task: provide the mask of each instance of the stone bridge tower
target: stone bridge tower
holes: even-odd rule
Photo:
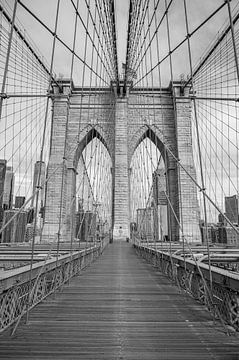
[[[175,216],[183,222],[185,235],[189,241],[199,241],[199,210],[195,186],[185,172],[181,170],[172,154],[179,158],[181,163],[190,175],[195,177],[195,170],[192,149],[191,118],[191,101],[188,97],[188,88],[181,94],[180,83],[173,84],[176,95],[176,104],[172,99],[172,85],[166,89],[145,89],[135,88],[130,91],[124,89],[123,83],[117,86],[113,84],[111,89],[99,88],[94,90],[85,88],[75,88],[72,82],[66,80],[61,80],[62,88],[60,92],[58,88],[54,87],[52,97],[53,107],[51,145],[48,169],[48,182],[46,192],[45,224],[43,235],[44,240],[56,241],[58,235],[62,241],[69,241],[74,233],[76,177],[77,165],[82,152],[86,145],[96,136],[106,147],[112,159],[113,206],[112,213],[113,222],[112,227],[114,239],[130,236],[129,224],[130,220],[129,207],[129,189],[130,163],[135,150],[142,140],[148,137],[155,143],[162,155],[165,165],[169,198],[173,209],[168,209],[171,237],[173,241],[180,240],[179,226]]]

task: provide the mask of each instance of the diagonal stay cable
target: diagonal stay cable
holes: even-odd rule
[[[72,53],[74,53],[75,57],[79,60],[84,64],[85,63],[85,66],[91,71],[105,83],[105,84],[110,85],[109,83],[102,78],[101,78],[99,74],[97,74],[95,70],[89,66],[87,62],[84,62],[84,60],[69,46],[53,31],[36,15],[20,0],[18,0],[18,3],[38,22],[53,36],[68,50]]]
[[[188,37],[192,37],[199,29],[203,26],[220,11],[226,4],[227,3],[224,3],[221,5],[206,18],[202,23],[189,34],[186,38],[181,41],[172,49],[171,48],[171,52],[166,55],[160,60],[146,73],[135,83],[133,84],[133,88],[134,87],[141,81],[151,73],[156,68],[160,65],[172,54],[179,48],[187,41]]]

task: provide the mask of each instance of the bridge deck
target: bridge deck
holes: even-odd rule
[[[95,360],[133,359],[137,360],[166,359],[199,359],[239,359],[239,345],[237,337],[226,337],[219,327],[214,327],[211,317],[202,307],[186,296],[179,293],[178,289],[170,284],[168,280],[149,265],[137,257],[131,246],[123,241],[108,246],[104,254],[78,277],[72,280],[69,286],[65,287],[62,292],[47,300],[32,311],[29,325],[20,325],[14,337],[10,338],[8,333],[0,335],[0,359],[49,359],[66,360],[70,359]]]

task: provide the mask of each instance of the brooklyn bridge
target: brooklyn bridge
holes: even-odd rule
[[[0,0],[0,292],[0,359],[112,359],[138,360],[163,359],[239,359],[239,122],[239,0],[56,0],[52,1]]]

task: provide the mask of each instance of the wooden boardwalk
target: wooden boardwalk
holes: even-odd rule
[[[0,336],[0,359],[45,359],[69,360],[73,359],[88,360],[152,360],[196,359],[200,360],[209,359],[234,360],[239,359],[239,340],[237,336],[227,337],[219,326],[215,327],[209,314],[199,305],[188,297],[182,294],[163,276],[136,255],[133,248],[127,243],[119,241],[109,245],[102,257],[84,271],[59,293],[54,298],[50,297],[31,312],[29,325],[21,324],[11,339],[8,332]]]

